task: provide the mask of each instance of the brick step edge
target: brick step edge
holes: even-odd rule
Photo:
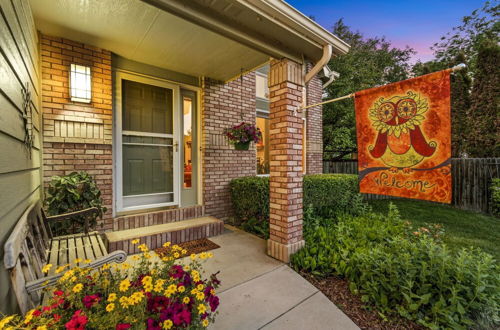
[[[113,231],[116,231],[144,227],[161,224],[185,220],[204,216],[204,206],[200,205],[171,209],[125,216],[120,216],[114,219],[113,226]]]
[[[198,239],[211,237],[219,235],[224,232],[224,222],[221,221],[216,223],[205,224],[195,227],[169,232],[163,233],[140,237],[137,237],[141,242],[135,245],[131,243],[132,240],[119,241],[115,242],[107,242],[108,253],[118,250],[122,250],[129,254],[135,254],[140,252],[137,247],[139,245],[145,243],[151,251],[162,246],[166,242],[170,242],[173,244],[177,244]]]

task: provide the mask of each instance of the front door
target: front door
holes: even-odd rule
[[[179,172],[178,121],[177,116],[179,88],[163,81],[125,73],[117,73],[117,96],[118,110],[116,114],[116,133],[115,137],[116,165],[116,204],[118,212],[143,209],[148,209],[178,204],[179,196]]]

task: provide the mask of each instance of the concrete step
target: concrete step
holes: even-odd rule
[[[144,243],[151,249],[155,249],[160,247],[166,242],[170,242],[177,244],[193,240],[215,236],[221,234],[224,230],[224,222],[214,217],[205,216],[192,219],[130,229],[105,233],[105,239],[107,243],[108,252],[119,250],[123,250],[129,254],[138,253],[137,245]],[[130,242],[135,239],[140,239],[140,243],[135,245]]]

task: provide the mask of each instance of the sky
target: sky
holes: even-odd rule
[[[415,49],[417,53],[413,58],[413,62],[419,60],[423,62],[433,59],[433,53],[430,47],[455,26],[460,25],[462,17],[468,15],[474,10],[483,6],[484,0],[371,0],[285,0],[307,16],[313,16],[316,22],[320,24],[326,29],[331,31],[334,24],[339,18],[343,18],[346,25],[368,37],[379,36],[384,36],[396,47],[403,48],[407,45]]]

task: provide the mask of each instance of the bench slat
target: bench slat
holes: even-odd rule
[[[67,238],[62,238],[64,239],[59,239],[59,244],[58,263],[56,264],[60,265],[64,265],[68,263],[68,245]]]
[[[68,263],[71,264],[73,263],[76,258],[76,241],[75,243],[76,238],[74,237],[70,237],[67,239],[68,245]]]
[[[83,244],[84,244],[82,236],[77,236],[79,237],[75,237],[75,241],[76,249],[75,251],[77,256],[76,258],[82,259],[82,262],[85,258],[86,259],[84,251]],[[82,263],[81,263],[75,264],[81,267]]]
[[[54,239],[54,240],[51,241],[50,246],[49,255],[48,257],[49,263],[53,265],[53,269],[54,268],[56,267],[58,263],[59,245],[59,240]],[[51,269],[52,272],[55,272],[53,271],[55,270]]]
[[[95,259],[101,257],[105,255],[103,251],[101,251],[101,248],[99,242],[100,238],[97,233],[92,235],[90,235],[90,238],[94,256]]]
[[[95,259],[93,255],[93,253],[90,240],[88,236],[84,236],[82,237],[84,245],[84,247],[85,259],[91,259],[91,260]]]

